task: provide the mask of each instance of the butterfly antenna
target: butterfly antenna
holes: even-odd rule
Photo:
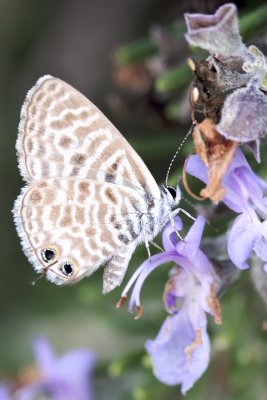
[[[169,165],[166,176],[165,183],[167,187],[168,185],[168,180],[172,166],[174,162],[182,147],[187,139],[191,134],[193,130],[194,124],[193,122],[189,130],[185,136],[184,137],[182,141],[176,151]]]
[[[198,217],[199,213],[199,210],[197,206],[195,205],[183,195],[181,196],[181,200],[182,200],[186,203],[195,211],[196,211]]]
[[[207,224],[216,232],[219,232],[219,228],[210,220],[203,209],[201,211],[201,207],[199,207],[192,203],[192,202],[182,195],[182,200],[184,201],[189,205],[196,211],[197,215],[197,216],[202,215],[203,215],[205,219]]]

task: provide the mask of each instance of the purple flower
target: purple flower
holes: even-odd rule
[[[141,313],[140,292],[145,279],[154,269],[167,262],[175,262],[175,266],[171,271],[171,276],[166,286],[164,298],[166,309],[172,315],[167,318],[155,340],[151,340],[146,343],[146,348],[151,357],[155,376],[163,383],[171,385],[181,384],[181,390],[184,395],[189,390],[205,371],[209,362],[210,343],[207,333],[207,318],[206,313],[213,315],[217,323],[221,323],[220,307],[216,295],[219,282],[211,264],[199,247],[205,223],[204,217],[199,216],[191,228],[183,241],[178,241],[176,230],[181,229],[182,225],[180,218],[175,218],[175,228],[169,223],[164,230],[162,238],[165,251],[153,256],[139,267],[129,282],[122,294],[122,299],[126,299],[128,290],[135,284],[129,302],[130,312],[136,306],[138,310],[138,318]]]
[[[0,400],[12,400],[12,396],[11,395],[9,386],[4,384],[0,384]]]
[[[198,14],[185,14],[185,19],[187,27],[187,33],[185,36],[187,40],[190,44],[207,50],[212,54],[216,53],[225,56],[239,56],[243,54],[245,47],[240,36],[239,32],[237,12],[236,6],[233,4],[226,4],[218,8],[214,15]]]
[[[253,77],[247,87],[238,89],[228,96],[225,101],[222,110],[222,114],[219,123],[216,127],[217,131],[227,139],[249,144],[249,147],[253,142],[256,151],[255,155],[258,162],[260,161],[259,152],[259,147],[260,139],[265,136],[267,129],[267,99],[263,92],[259,88],[259,83],[257,79]]]
[[[34,350],[38,371],[39,378],[33,382],[22,387],[15,393],[15,398],[19,400],[32,400],[36,395],[47,394],[54,400],[93,400],[91,384],[91,374],[95,361],[95,357],[91,351],[87,349],[78,349],[69,352],[60,357],[55,357],[52,349],[48,342],[43,338],[39,338],[34,343]]]
[[[246,261],[251,255],[253,251],[266,263],[264,267],[267,273],[267,198],[264,193],[267,193],[267,184],[254,173],[247,162],[245,157],[240,149],[237,149],[235,156],[228,170],[222,180],[222,185],[226,190],[226,194],[222,201],[235,212],[240,214],[234,221],[229,232],[228,241],[228,253],[230,258],[235,265],[241,269],[245,269],[249,267]],[[208,173],[207,168],[198,156],[194,155],[189,158],[187,165],[187,172],[206,183],[208,180]]]
[[[181,384],[181,391],[184,396],[187,392],[202,375],[208,367],[210,355],[210,343],[206,328],[206,324],[196,331],[194,331],[193,325],[183,306],[180,311],[175,315],[167,317],[162,326],[156,338],[157,339],[147,341],[146,346],[146,351],[150,354],[152,361],[154,374],[158,380],[168,385],[174,385]]]

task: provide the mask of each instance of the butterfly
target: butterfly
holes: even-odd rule
[[[104,264],[103,293],[108,293],[121,283],[132,255],[139,243],[152,241],[169,219],[171,210],[179,203],[181,196],[179,187],[175,188],[165,185],[159,187],[142,160],[120,133],[95,105],[74,88],[58,78],[47,75],[40,78],[27,95],[21,111],[21,118],[16,146],[20,172],[26,183],[15,203],[13,211],[16,226],[23,250],[37,272],[46,275],[47,279],[59,285],[76,282],[86,276],[90,275]]]

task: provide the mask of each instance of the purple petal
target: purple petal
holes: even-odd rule
[[[12,400],[12,399],[8,385],[2,384],[0,384],[0,400]]]
[[[222,180],[222,184],[227,190],[226,194],[223,201],[229,208],[238,213],[247,211],[248,205],[248,197],[262,201],[262,191],[266,188],[266,183],[264,182],[253,172],[241,150],[238,148],[228,170]],[[195,155],[189,157],[186,169],[188,173],[206,183],[208,182],[208,172],[207,168],[199,156]],[[245,191],[240,189],[241,185]]]
[[[267,194],[267,182],[263,180],[263,179],[256,175],[255,176],[256,178],[259,186],[261,189],[264,195]],[[267,198],[266,196],[265,201],[266,207],[267,205]]]
[[[223,200],[225,204],[235,212],[247,212],[251,207],[251,203],[249,199],[254,202],[262,202],[262,188],[258,178],[249,167],[242,166],[228,172],[223,179],[223,185],[227,188],[227,192]]]
[[[88,400],[93,398],[91,387],[91,379],[92,369],[95,363],[95,356],[92,352],[87,349],[82,349],[73,351],[67,353],[58,359],[54,367],[55,369],[54,374],[52,378],[61,382],[67,383],[72,392],[76,395],[72,398],[79,400]]]
[[[250,267],[245,261],[249,258],[251,254],[253,249],[254,243],[258,236],[260,231],[261,225],[260,223],[252,222],[250,216],[244,213],[236,218],[229,233],[228,242],[227,247],[229,256],[232,261],[237,267],[241,269],[246,269]]]
[[[50,399],[57,400],[71,400],[74,398],[76,399],[76,394],[68,384],[60,382],[49,382],[45,383],[42,382],[34,384],[25,386],[16,392],[16,395],[19,400],[31,400],[41,398],[44,396]],[[81,400],[78,396],[77,400]]]
[[[165,286],[163,298],[164,303],[166,309],[168,313],[172,314],[176,313],[178,309],[181,309],[179,304],[186,294],[186,285],[184,285],[184,282],[187,281],[188,276],[188,272],[184,268],[180,268],[180,267],[176,265],[170,270],[169,275],[170,277]],[[179,298],[179,302],[177,301]]]
[[[177,242],[177,235],[173,227],[170,222],[169,222],[164,229],[162,235],[162,241],[165,251],[173,251]],[[183,226],[182,221],[180,217],[175,217],[174,221],[177,231],[179,231],[181,230]]]
[[[55,393],[53,390],[52,392],[45,386],[41,383],[35,383],[37,384],[33,384],[25,386],[20,389],[16,392],[16,395],[19,400],[31,400],[35,398],[37,398],[37,396],[45,393],[53,395],[53,400],[63,400],[62,396],[61,398],[55,395]],[[71,400],[67,398],[66,400]]]
[[[210,345],[208,336],[205,328],[202,328],[202,344],[195,348],[189,361],[185,353],[185,348],[194,342],[196,333],[185,311],[182,309],[178,314],[168,317],[162,326],[156,339],[148,341],[145,346],[152,359],[153,369],[155,376],[162,382],[169,385],[174,385],[181,384],[181,390],[183,395],[189,390],[205,371],[209,362]]]
[[[187,163],[186,168],[186,172],[193,176],[197,178],[206,184],[208,183],[208,172],[207,168],[204,163],[200,158],[198,155],[191,155],[188,160]]]
[[[173,313],[176,309],[177,297],[174,293],[174,292],[170,290],[168,291],[167,291],[164,297],[164,301],[165,305],[166,308],[169,313]]]
[[[239,213],[245,212],[248,206],[247,196],[245,196],[243,192],[240,189],[238,178],[236,175],[235,170],[232,174],[228,173],[225,176],[222,181],[223,182],[223,186],[227,189],[226,193],[223,199],[223,201],[227,207],[234,211],[234,212]]]
[[[89,349],[78,349],[67,353],[60,357],[55,357],[49,343],[43,338],[39,338],[34,343],[34,348],[36,361],[41,373],[41,377],[38,383],[35,383],[22,388],[19,392],[19,399],[24,400],[31,400],[35,395],[47,392],[51,394],[55,400],[71,400],[75,399],[80,400],[91,400],[93,396],[91,388],[91,376],[92,368],[95,362],[95,356]]]
[[[205,273],[211,269],[211,265],[208,259],[204,254],[199,248],[205,224],[205,220],[203,216],[200,215],[191,227],[184,240],[184,242],[180,241],[176,246],[176,250],[178,254],[182,255],[187,262],[187,266],[182,263],[180,263],[183,267],[192,269],[192,268],[203,273]]]
[[[234,170],[237,168],[242,167],[246,167],[250,169],[250,167],[247,161],[245,156],[240,148],[237,148],[233,159],[231,163],[229,168],[229,172],[233,171]]]
[[[243,165],[243,161],[242,157],[237,150],[236,153],[227,173],[225,175],[222,180],[223,185],[227,190],[226,195],[222,201],[227,201],[227,206],[236,212],[243,212],[243,207],[240,207],[240,200],[236,193],[231,188],[236,186],[232,183],[232,179],[229,175],[230,171],[236,167],[236,166]],[[200,180],[206,184],[208,183],[208,170],[204,163],[198,155],[193,155],[189,157],[187,164],[186,170],[189,174],[195,177]]]
[[[266,135],[267,117],[267,98],[259,88],[257,84],[253,81],[247,87],[238,89],[228,96],[225,101],[222,110],[221,120],[220,121],[216,128],[219,133],[228,139],[244,143],[253,141],[261,138]]]
[[[253,250],[254,250],[256,254],[261,260],[266,262],[267,260],[267,242],[265,239],[261,238],[257,240],[256,239],[254,246]]]
[[[262,201],[262,187],[260,183],[260,178],[249,168],[241,167],[243,168],[240,168],[235,172],[238,177],[243,183],[246,188],[250,198],[256,200]]]
[[[214,15],[198,14],[185,14],[185,19],[188,31],[185,37],[190,44],[207,50],[212,54],[217,53],[227,56],[242,55],[244,47],[241,37],[240,37],[238,25],[237,10],[235,4],[225,4],[219,8]]]
[[[36,363],[38,368],[44,374],[49,374],[50,370],[53,365],[55,360],[54,353],[52,348],[46,339],[42,337],[38,337],[34,342],[33,345],[33,349]]]
[[[147,260],[137,269],[141,271],[136,281],[129,302],[129,311],[133,311],[134,306],[140,306],[140,295],[143,284],[147,277],[152,272],[158,267],[163,264],[172,261],[179,263],[180,258],[178,254],[174,251],[168,251],[170,252],[165,252],[157,254],[153,256]]]
[[[191,249],[195,254],[199,248],[202,237],[203,232],[205,225],[205,218],[202,216],[200,214],[194,222],[187,234],[184,240],[185,243],[181,243],[188,248],[189,245]]]
[[[261,224],[261,233],[260,237],[256,240],[254,246],[254,250],[257,255],[262,261],[266,262],[267,260],[267,220]]]

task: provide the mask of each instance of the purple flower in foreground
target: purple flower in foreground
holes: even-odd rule
[[[185,36],[188,42],[193,45],[207,50],[212,54],[216,53],[226,56],[242,56],[245,47],[240,36],[239,32],[237,12],[236,6],[233,4],[226,4],[218,8],[214,15],[200,14],[185,14],[185,19],[187,27],[187,33]]]
[[[181,384],[181,390],[184,395],[189,390],[205,371],[209,362],[210,343],[207,333],[207,318],[206,313],[213,315],[217,323],[221,323],[220,307],[216,297],[218,285],[218,279],[209,260],[199,248],[205,222],[203,217],[199,215],[183,241],[178,241],[175,228],[169,223],[164,230],[162,238],[165,251],[153,256],[139,267],[129,282],[122,294],[122,299],[126,298],[128,290],[135,283],[129,303],[130,312],[136,306],[140,313],[141,309],[140,294],[142,286],[146,278],[154,269],[167,262],[175,262],[176,266],[172,269],[170,278],[166,286],[164,298],[166,308],[172,315],[167,318],[155,340],[151,340],[146,343],[146,349],[151,356],[155,376],[163,383],[171,385]],[[181,218],[175,218],[176,230],[181,229]]]
[[[55,357],[52,349],[47,341],[43,338],[39,338],[34,343],[34,351],[38,370],[37,373],[38,378],[32,382],[23,386],[15,392],[14,397],[17,400],[31,400],[38,397],[35,396],[47,395],[54,400],[93,400],[91,384],[91,374],[95,361],[95,357],[91,351],[87,349],[78,349],[70,351],[60,357]],[[13,397],[3,397],[3,399],[10,399]],[[0,390],[0,399],[2,400],[1,396],[2,392]],[[5,390],[4,385],[1,389]]]
[[[246,261],[251,255],[254,250],[256,255],[266,263],[264,267],[267,273],[267,198],[265,195],[267,192],[267,184],[254,173],[247,162],[245,157],[240,149],[237,149],[235,156],[228,170],[222,180],[222,185],[227,191],[223,201],[227,206],[235,212],[240,214],[233,223],[229,232],[228,243],[228,253],[230,258],[235,265],[241,269],[245,269],[249,267]],[[198,156],[194,155],[189,158],[186,169],[188,173],[207,183],[208,179],[208,173],[207,168]]]
[[[0,386],[0,400],[12,400],[12,397],[10,391],[10,387],[9,389],[8,385],[2,384]]]

